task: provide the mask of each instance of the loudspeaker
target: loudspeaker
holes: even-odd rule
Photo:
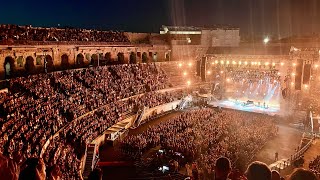
[[[201,80],[204,81],[206,80],[206,65],[207,57],[202,57],[200,67]]]
[[[196,75],[199,76],[201,75],[200,70],[200,68],[201,60],[200,60],[196,62]]]
[[[304,65],[303,80],[303,84],[309,84],[311,73],[311,64],[306,64]]]
[[[303,61],[302,59],[298,59],[297,62],[296,69],[295,84],[295,90],[301,90],[302,74],[303,65]]]

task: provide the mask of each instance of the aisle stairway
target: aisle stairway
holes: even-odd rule
[[[84,173],[83,171],[83,176],[86,180],[87,179],[90,173],[93,169],[93,164],[95,153],[95,146],[89,145],[87,148],[86,157],[85,164]]]

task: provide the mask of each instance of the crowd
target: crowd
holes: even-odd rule
[[[314,160],[309,163],[309,169],[315,173],[319,178],[320,176],[320,156],[317,156]]]
[[[136,112],[137,108],[142,105],[152,107],[180,98],[184,94],[180,91],[157,93],[154,91],[166,88],[170,85],[164,72],[156,66],[148,64],[140,64],[138,65],[127,65],[107,66],[76,70],[71,70],[46,74],[40,74],[27,77],[21,77],[10,80],[9,92],[0,94],[0,154],[2,154],[18,163],[23,163],[27,158],[39,157],[42,149],[47,140],[61,129],[60,135],[50,142],[49,146],[43,157],[45,162],[49,169],[58,164],[62,167],[63,177],[66,179],[77,179],[79,176],[80,160],[85,148],[85,145],[127,114]],[[137,95],[145,93],[145,95]]]
[[[271,70],[266,71],[256,70],[246,70],[240,69],[242,70],[234,70],[227,72],[227,75],[230,76],[231,80],[235,82],[238,82],[245,81],[249,83],[255,83],[259,82],[266,83],[277,81],[281,80],[280,79],[280,77],[277,71]]]
[[[128,137],[121,141],[120,150],[126,154],[142,154],[149,149],[159,145],[163,148],[170,151],[182,153],[188,162],[196,162],[203,175],[209,177],[213,175],[214,163],[219,156],[226,156],[233,162],[235,166],[247,164],[250,159],[254,155],[256,151],[260,149],[268,139],[276,135],[277,129],[273,122],[272,118],[268,116],[256,114],[254,115],[243,112],[224,110],[220,112],[205,108],[205,109],[194,110],[186,112],[177,117],[165,122],[162,122],[158,125],[149,127],[146,131],[140,134]]]
[[[128,37],[123,32],[115,31],[106,31],[90,30],[74,28],[44,28],[27,26],[9,25],[0,25],[0,41],[8,41],[8,40],[20,42],[37,41],[43,42],[50,41],[56,41],[54,42],[61,41],[65,42],[76,41],[81,41],[102,42],[118,42],[125,43],[129,42]]]

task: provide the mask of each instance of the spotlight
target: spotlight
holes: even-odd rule
[[[316,63],[315,68],[318,68],[319,65],[317,64]]]
[[[211,71],[207,71],[207,74],[210,75],[211,73]]]
[[[275,66],[275,63],[273,61],[272,66]]]
[[[268,66],[269,64],[269,62],[266,62],[265,65]]]
[[[216,63],[212,62],[211,64],[214,65]]]
[[[223,74],[223,71],[220,71],[221,74]]]
[[[304,86],[307,90],[308,86],[306,83]]]
[[[190,68],[192,65],[192,63],[187,64],[189,65]]]
[[[180,63],[177,65],[180,67],[182,67],[182,64]]]
[[[187,72],[184,72],[183,75],[186,76],[187,74]]]
[[[228,77],[227,82],[230,82],[230,79]]]
[[[264,44],[267,44],[270,40],[270,38],[269,37],[265,37],[263,40]]]
[[[294,82],[291,82],[292,87],[294,84]]]
[[[215,60],[215,63],[218,64],[220,62],[217,60]]]
[[[222,60],[219,62],[222,64],[224,64],[224,61]]]
[[[294,63],[291,65],[296,66],[296,63]]]
[[[281,62],[281,66],[285,65],[283,64],[285,63]]]
[[[292,76],[295,76],[297,74],[293,73],[292,72]]]
[[[226,63],[228,66],[229,62],[229,61],[227,61]]]
[[[239,61],[239,65],[243,64],[241,63],[243,62]]]
[[[277,74],[280,75],[282,73],[278,72]]]
[[[191,81],[187,81],[187,85],[190,86],[191,85]]]
[[[245,61],[245,65],[249,64],[247,63],[249,62]]]

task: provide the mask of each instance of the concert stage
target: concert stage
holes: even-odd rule
[[[232,99],[227,99],[223,100],[214,102],[210,102],[211,105],[216,106],[232,109],[243,111],[259,113],[271,115],[272,116],[278,114],[280,110],[280,105],[278,104],[268,104],[264,105],[266,106],[265,108],[263,104],[260,104],[259,106],[257,102],[249,101],[243,101]]]

